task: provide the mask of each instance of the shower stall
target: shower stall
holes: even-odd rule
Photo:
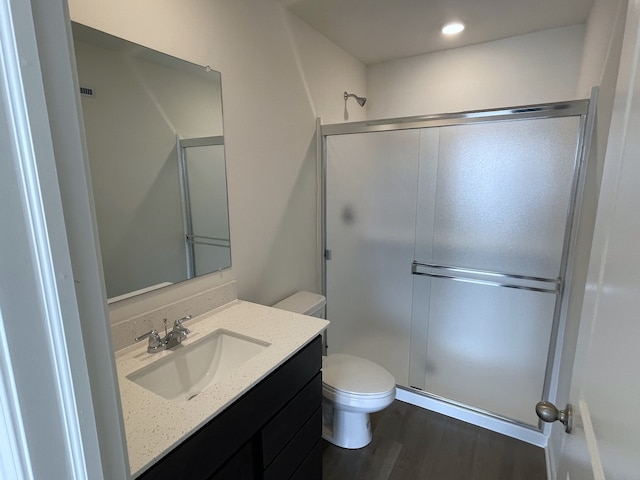
[[[516,108],[322,126],[324,184],[325,290],[330,326],[327,335],[327,353],[351,353],[379,363],[394,375],[399,387],[430,399],[533,430],[541,429],[533,407],[548,395],[556,340],[566,309],[567,276],[586,170],[584,150],[586,125],[593,122],[588,99]]]

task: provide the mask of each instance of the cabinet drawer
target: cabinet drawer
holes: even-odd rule
[[[321,436],[322,420],[320,407],[318,408],[307,421],[304,425],[278,455],[268,468],[264,471],[264,480],[282,480],[289,479],[300,466],[319,440]]]
[[[322,442],[320,439],[290,479],[291,480],[322,480],[322,461],[323,447]]]
[[[267,424],[262,432],[263,456],[263,463],[266,467],[272,462],[277,455],[302,427],[311,416],[321,405],[322,387],[321,374],[319,373]]]
[[[253,450],[252,442],[249,442],[231,457],[224,466],[207,480],[252,480],[254,477]]]

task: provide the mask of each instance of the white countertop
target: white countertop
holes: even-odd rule
[[[226,378],[209,386],[196,397],[181,404],[167,400],[145,389],[125,377],[131,373],[161,358],[172,355],[171,350],[149,355],[146,351],[146,340],[116,352],[116,360],[131,471],[134,478],[156,462],[173,448],[235,401],[325,329],[329,325],[328,321],[247,302],[236,300],[218,309],[195,318],[184,324],[192,331],[182,343],[185,347],[213,331],[222,328],[269,343],[268,347],[239,367]]]

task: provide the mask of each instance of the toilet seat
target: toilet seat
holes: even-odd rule
[[[345,392],[334,388],[324,383],[323,382],[322,388],[323,394],[329,395],[335,397],[347,397],[358,400],[358,399],[367,400],[385,399],[391,395],[395,395],[395,386],[387,391],[378,393],[356,394],[349,392]]]
[[[371,413],[382,410],[391,404],[395,398],[395,387],[387,392],[376,394],[357,395],[350,393],[338,391],[324,384],[322,386],[322,395],[324,400],[333,404],[346,411],[355,411]]]
[[[387,370],[375,363],[359,357],[345,354],[333,354],[323,358],[322,369],[323,390],[332,396],[340,398],[348,397],[354,400],[371,400],[387,398],[391,394],[395,394],[395,379]]]

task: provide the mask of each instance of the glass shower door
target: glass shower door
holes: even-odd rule
[[[541,397],[544,385],[546,364],[556,299],[554,294],[463,282],[420,276],[414,279],[414,321],[427,330],[426,338],[413,337],[413,343],[423,342],[422,359],[418,359],[416,350],[412,351],[412,386],[436,396],[533,426],[537,425],[537,417],[532,407]]]
[[[410,267],[414,251],[418,166],[419,130],[395,131],[330,136],[326,140],[327,157],[326,170],[326,244],[331,256],[326,263],[327,316],[331,321],[327,334],[328,353],[346,353],[360,356],[381,364],[393,374],[398,382],[406,385],[408,380],[412,277]]]
[[[410,384],[432,395],[533,426],[538,424],[532,406],[542,397],[551,337],[561,288],[567,237],[574,190],[580,117],[567,117],[439,127],[437,133],[429,133],[436,145],[427,148],[438,154],[421,152],[416,244],[415,251],[411,339]]]

